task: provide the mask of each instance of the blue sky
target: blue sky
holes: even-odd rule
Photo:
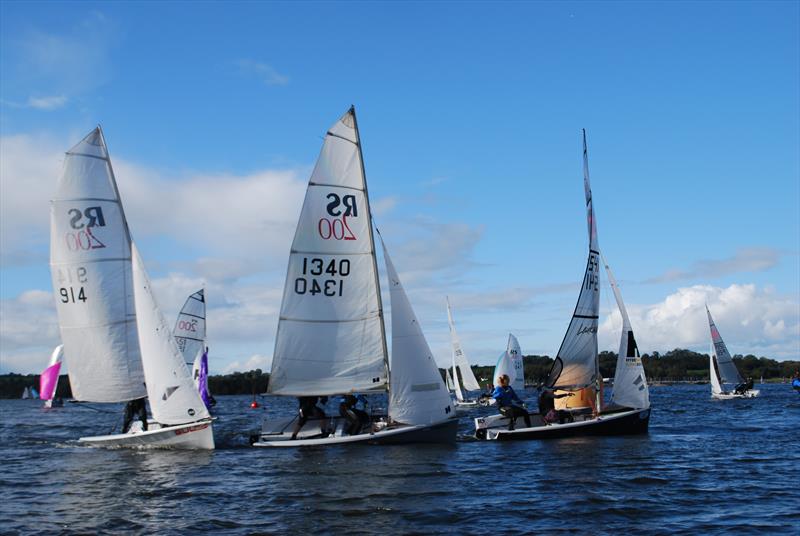
[[[618,277],[642,350],[707,349],[709,336],[701,306],[706,300],[731,351],[787,359],[800,357],[800,58],[798,52],[800,10],[795,2],[456,3],[0,3],[0,209],[0,371],[39,371],[59,338],[48,269],[48,201],[57,181],[64,152],[99,122],[103,125],[131,227],[168,315],[174,315],[188,294],[207,284],[213,372],[269,366],[288,251],[304,188],[326,130],[351,103],[357,106],[370,193],[380,225],[439,364],[450,358],[443,296],[449,293],[465,350],[474,363],[492,364],[513,330],[526,353],[555,354],[576,300],[586,254],[579,129],[586,127],[600,246]],[[619,325],[610,292],[604,292],[600,347],[615,350]]]

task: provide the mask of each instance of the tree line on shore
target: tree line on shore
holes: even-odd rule
[[[703,354],[684,349],[676,349],[662,354],[658,352],[642,355],[643,364],[649,381],[708,381],[709,375],[708,354]],[[209,389],[215,395],[242,394],[261,394],[267,390],[269,374],[257,369],[251,371],[209,376]],[[779,361],[750,354],[732,356],[742,376],[757,379],[780,379],[791,378],[800,367],[800,361]],[[0,398],[10,399],[19,398],[26,387],[39,387],[39,375],[11,374],[0,375]],[[530,355],[523,358],[525,380],[527,384],[539,384],[545,380],[554,360],[546,355]],[[603,378],[612,378],[615,372],[617,353],[605,351],[600,353],[600,370]],[[473,372],[483,387],[491,382],[494,366],[472,366]],[[72,397],[67,375],[61,375],[56,396],[66,399]]]

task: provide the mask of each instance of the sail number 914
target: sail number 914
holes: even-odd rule
[[[303,277],[295,278],[294,287],[295,293],[302,295],[307,293],[312,295],[321,294],[330,297],[343,296],[343,279],[350,274],[350,261],[346,259],[325,261],[323,258],[303,258],[302,269]],[[319,278],[306,276],[323,276]]]

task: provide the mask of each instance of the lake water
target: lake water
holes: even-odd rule
[[[185,533],[203,531],[238,534],[269,533],[487,533],[515,534],[548,532],[713,534],[718,533],[798,533],[800,510],[800,396],[787,385],[761,385],[762,396],[753,400],[711,401],[708,386],[652,387],[653,412],[648,435],[502,443],[471,441],[471,417],[491,411],[484,407],[461,419],[462,439],[454,446],[359,446],[277,450],[249,448],[248,439],[264,415],[295,412],[295,401],[264,397],[265,408],[249,410],[249,397],[218,397],[215,433],[218,450],[211,452],[103,450],[77,445],[75,438],[108,432],[119,423],[122,406],[96,405],[107,413],[72,404],[52,410],[41,409],[39,401],[0,400],[0,533]]]

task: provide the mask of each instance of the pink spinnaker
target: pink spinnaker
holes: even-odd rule
[[[54,396],[59,376],[59,372],[61,367],[61,363],[57,362],[44,370],[40,377],[40,398],[43,400],[51,400]]]

